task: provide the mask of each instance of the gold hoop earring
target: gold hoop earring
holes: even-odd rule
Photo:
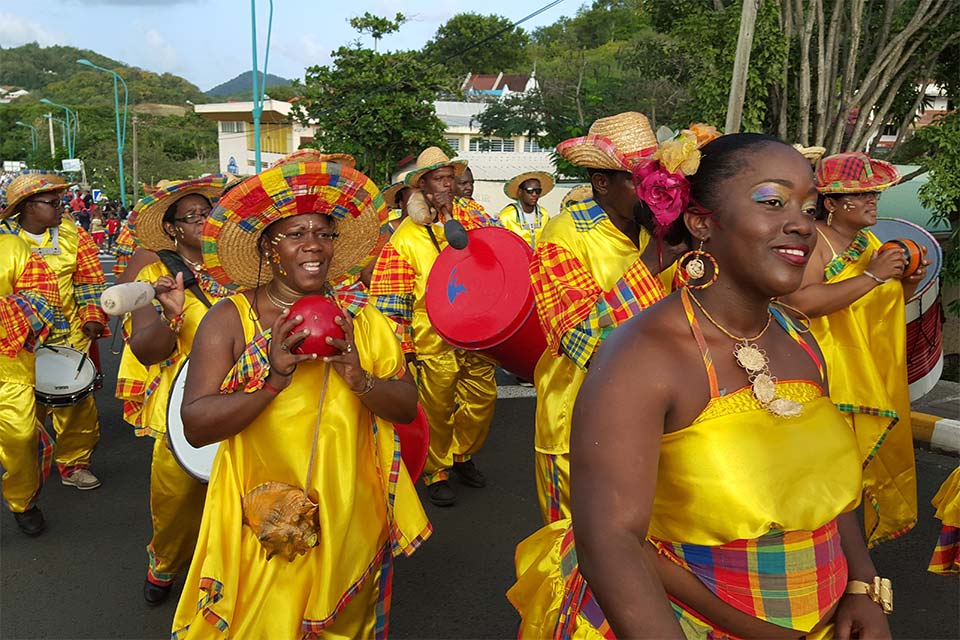
[[[832,211],[829,211],[826,220],[826,225],[828,226],[832,226],[832,225],[834,214]]]
[[[678,261],[678,272],[682,286],[696,290],[704,289],[716,282],[719,276],[719,265],[715,258],[708,252],[703,250],[705,240],[701,240],[699,249],[689,251],[682,255]],[[693,284],[693,281],[703,278],[706,274],[706,266],[703,259],[707,260],[711,263],[712,271],[710,279],[700,284]]]
[[[280,261],[279,255],[276,251],[271,254],[271,261],[276,265],[281,276],[286,276],[287,274]]]

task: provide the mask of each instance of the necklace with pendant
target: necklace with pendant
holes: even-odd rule
[[[202,272],[204,266],[200,263],[194,262],[189,259],[180,253],[181,259],[196,273]]]
[[[263,289],[264,290],[269,301],[277,308],[281,310],[286,310],[290,309],[294,302],[287,302],[278,298],[271,293],[269,285]]]
[[[694,302],[706,318],[718,329],[728,337],[737,342],[733,354],[738,365],[748,373],[748,378],[751,383],[754,397],[769,412],[780,417],[795,417],[802,413],[802,405],[795,401],[777,395],[776,380],[770,373],[768,355],[754,343],[763,336],[771,325],[772,313],[768,311],[766,324],[757,335],[749,338],[734,335],[712,317],[693,293],[685,289],[684,291]]]

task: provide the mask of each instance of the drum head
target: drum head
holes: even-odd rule
[[[45,345],[36,351],[36,377],[35,392],[40,401],[51,406],[64,406],[73,404],[92,392],[97,373],[94,363],[84,353],[66,346],[54,345]]]
[[[185,360],[174,381],[169,398],[167,412],[167,436],[171,451],[178,462],[188,474],[204,483],[208,482],[219,443],[215,443],[198,448],[191,445],[186,439],[180,412],[182,404],[189,361]]]
[[[927,249],[926,258],[930,263],[923,278],[918,285],[914,294],[908,302],[920,298],[935,283],[941,270],[943,261],[942,250],[937,240],[924,228],[911,222],[895,218],[879,218],[876,224],[870,229],[882,243],[899,238],[909,238]]]
[[[523,239],[509,230],[493,227],[484,227],[468,232],[469,243],[462,251],[447,246],[434,263],[428,278],[425,296],[425,305],[430,320],[441,337],[457,347],[473,350],[483,350],[502,342],[520,329],[534,308],[534,298],[529,276],[529,267],[532,257],[532,251]]]

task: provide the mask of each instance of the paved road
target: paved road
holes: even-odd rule
[[[101,344],[107,376],[105,389],[97,395],[102,421],[102,439],[94,458],[94,470],[104,482],[99,490],[82,493],[53,481],[44,488],[40,501],[48,520],[48,530],[36,540],[22,535],[9,515],[0,516],[0,638],[168,638],[176,597],[156,609],[145,606],[141,594],[150,530],[148,484],[151,441],[137,438],[121,420],[119,404],[112,397],[116,357],[109,354],[106,340]],[[534,402],[524,388],[508,387],[504,390],[520,397],[501,397],[488,444],[478,461],[491,483],[483,490],[457,487],[461,500],[455,508],[443,510],[427,506],[436,533],[413,558],[400,560],[396,565],[391,631],[394,638],[515,638],[518,619],[503,595],[513,580],[513,551],[516,543],[540,525],[533,482],[532,437]],[[895,638],[959,638],[957,579],[934,576],[924,571],[939,528],[928,501],[958,461],[954,458],[918,450],[920,485],[920,522],[912,532],[873,553],[881,574],[893,578],[897,591],[897,611],[892,620]]]

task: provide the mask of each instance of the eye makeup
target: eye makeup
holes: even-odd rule
[[[751,199],[755,202],[761,202],[777,201],[781,203],[786,202],[789,196],[789,192],[785,186],[772,182],[767,182],[757,186],[751,195]]]

